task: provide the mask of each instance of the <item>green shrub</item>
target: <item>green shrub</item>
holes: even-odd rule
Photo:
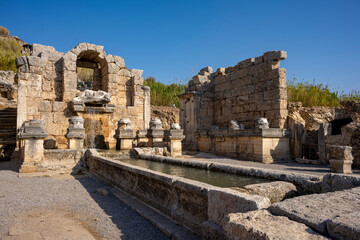
[[[167,85],[156,81],[157,80],[153,77],[149,77],[144,81],[144,85],[150,87],[151,105],[164,106],[170,106],[170,104],[175,104],[176,107],[179,107],[179,100],[177,96],[180,94],[185,92],[185,88],[187,87],[187,84],[177,83],[172,83],[171,85]]]
[[[15,61],[16,58],[22,55],[21,51],[23,48],[19,42],[14,39],[8,38],[2,38],[4,39],[0,39],[0,70],[6,70],[4,71],[10,70],[16,72],[16,68]]]
[[[328,85],[317,84],[314,79],[313,83],[306,81],[299,81],[295,78],[292,80],[288,81],[287,86],[288,102],[300,102],[306,107],[320,106],[335,107],[339,107],[341,101],[350,100],[360,100],[360,91],[356,91],[354,90],[348,94],[341,92],[339,95],[338,91],[333,91],[329,89]]]

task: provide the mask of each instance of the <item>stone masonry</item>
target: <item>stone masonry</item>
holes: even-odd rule
[[[21,127],[25,121],[34,119],[43,120],[48,136],[44,142],[45,149],[68,149],[68,141],[66,137],[69,126],[69,118],[76,116],[84,118],[84,127],[87,135],[93,131],[95,142],[95,147],[116,149],[115,131],[120,118],[130,118],[134,130],[147,129],[150,121],[150,95],[149,88],[143,86],[142,70],[126,68],[123,58],[105,53],[102,46],[86,43],[81,43],[66,53],[58,52],[52,47],[34,44],[30,56],[24,56],[16,59],[17,69],[16,79],[18,86],[18,108],[17,129]],[[94,105],[85,102],[79,103],[75,98],[84,95],[77,87],[77,67],[85,67],[94,69],[94,76],[91,90],[96,92],[103,91],[109,96],[108,102]]]
[[[211,67],[207,67],[201,70],[189,83],[185,93],[179,96],[180,100],[180,124],[184,131],[185,138],[183,142],[185,149],[198,150],[203,150],[199,143],[199,139],[207,139],[213,135],[218,139],[212,143],[206,143],[205,149],[221,154],[231,152],[230,156],[241,157],[256,157],[258,161],[265,161],[261,155],[268,154],[266,162],[271,162],[278,156],[282,159],[289,157],[289,134],[283,131],[287,126],[287,115],[286,70],[280,67],[280,60],[286,59],[287,53],[283,51],[270,51],[259,57],[246,59],[231,67],[220,68],[213,72]],[[247,148],[244,154],[239,153],[239,145],[234,138],[226,139],[241,134],[242,149]],[[234,129],[234,121],[240,126]],[[270,128],[269,135],[266,128]],[[268,139],[265,143],[262,139]],[[257,129],[253,131],[248,129]]]

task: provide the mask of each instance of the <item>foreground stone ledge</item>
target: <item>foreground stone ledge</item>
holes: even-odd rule
[[[247,212],[269,207],[270,205],[270,200],[264,197],[246,194],[227,189],[216,187],[200,182],[173,176],[130,165],[101,156],[94,150],[88,150],[85,155],[90,171],[108,182],[130,194],[164,214],[170,217],[182,225],[189,228],[196,233],[204,233],[210,231],[218,237],[222,236],[221,227],[223,217],[232,212]],[[208,224],[203,223],[208,222]]]
[[[360,211],[356,211],[351,213],[342,215],[339,216],[334,218],[327,222],[327,230],[330,237],[336,239],[341,239],[356,240],[360,239]]]
[[[327,222],[333,220],[337,217],[347,215],[353,212],[360,212],[360,187],[359,187],[348,190],[326,193],[309,195],[285,200],[282,202],[271,205],[270,210],[273,214],[285,216],[295,221],[303,223],[322,234],[327,234]],[[354,224],[358,224],[356,217],[351,220]]]
[[[224,222],[223,228],[224,228],[228,239],[232,240],[239,239],[275,240],[284,239],[303,240],[328,239],[318,234],[305,225],[290,220],[286,217],[272,215],[267,210],[259,210],[246,213],[235,213],[229,214]]]

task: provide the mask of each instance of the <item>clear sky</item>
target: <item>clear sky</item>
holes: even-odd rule
[[[182,79],[189,79],[203,67],[212,65],[213,69],[235,65],[240,61],[252,57],[260,56],[264,52],[274,50],[284,50],[288,52],[288,58],[280,64],[287,69],[287,79],[297,78],[327,84],[331,89],[341,91],[360,90],[360,0],[347,0],[337,1],[328,0],[294,1],[289,0],[279,1],[260,0],[246,1],[185,1],[155,1],[91,1],[34,1],[0,0],[0,25],[9,29],[11,34],[19,37],[29,43],[37,43],[54,46],[56,50],[66,52],[79,43],[87,42],[105,46],[106,53],[122,56],[128,68],[144,69],[143,77],[152,76],[164,83],[178,82]]]

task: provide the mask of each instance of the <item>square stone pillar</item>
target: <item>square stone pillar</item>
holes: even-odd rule
[[[333,172],[339,173],[350,174],[352,173],[352,169],[351,166],[353,161],[353,157],[351,152],[353,147],[347,146],[331,145],[330,148],[330,157],[331,159],[329,160],[330,166],[330,171]]]
[[[125,118],[118,120],[118,127],[114,136],[119,144],[119,149],[122,150],[130,150],[132,147],[133,138],[134,138],[133,134],[133,130],[131,126],[131,122],[130,119],[126,118]]]
[[[326,162],[326,149],[325,136],[326,136],[330,135],[331,131],[331,123],[321,123],[318,132],[318,143],[319,159],[322,164],[325,164]]]
[[[20,147],[22,164],[19,172],[22,173],[34,172],[39,171],[37,164],[43,161],[44,157],[44,149],[43,145],[44,143],[44,139],[49,135],[45,132],[45,128],[43,120],[31,120],[29,121],[25,121],[22,126],[19,133],[19,138],[21,142]]]
[[[147,130],[138,130],[137,133],[136,137],[137,141],[137,147],[148,147],[149,145],[149,140],[147,136]]]
[[[83,149],[84,145],[84,140],[86,136],[84,125],[84,120],[79,116],[73,116],[69,118],[69,125],[68,132],[66,136],[68,139],[68,148],[71,149]]]
[[[162,127],[162,123],[160,119],[156,118],[150,121],[150,129],[148,129],[148,134],[147,134],[149,141],[149,147],[165,147],[163,146],[167,144],[163,141],[164,137],[164,131]]]
[[[182,142],[181,142],[185,137],[183,133],[183,132],[182,128],[181,130],[179,124],[176,123],[171,125],[171,129],[168,131],[167,132],[165,139],[166,139],[168,146],[168,150],[170,153],[172,157],[181,156],[182,154]]]

